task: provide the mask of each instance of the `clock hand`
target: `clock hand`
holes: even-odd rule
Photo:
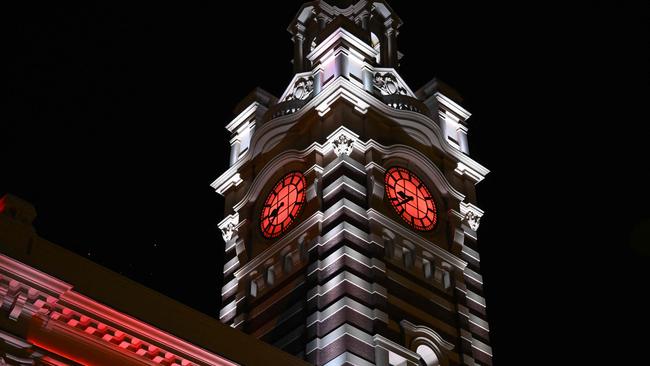
[[[398,205],[401,205],[413,200],[413,197],[409,197],[403,200],[404,201],[398,202],[397,206]]]
[[[277,216],[278,212],[278,210],[284,206],[284,202],[280,202],[280,204],[274,209],[273,209],[269,215],[263,218],[263,220],[267,218],[273,217],[274,218]]]
[[[402,191],[398,191],[397,194],[401,197],[405,199],[397,204],[397,205],[401,205],[406,203],[414,199],[414,197],[406,194]]]

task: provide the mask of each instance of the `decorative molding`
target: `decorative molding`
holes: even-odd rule
[[[342,246],[322,260],[318,260],[310,265],[307,271],[307,275],[309,276],[316,273],[325,271],[332,266],[336,264],[340,264],[348,258],[359,263],[371,271],[376,270],[381,272],[385,272],[385,264],[376,258],[370,258],[347,246]]]
[[[368,361],[352,353],[346,351],[322,366],[339,366],[344,365],[365,366],[375,366],[376,364]]]
[[[475,212],[470,211],[464,216],[464,221],[467,222],[470,227],[473,231],[477,230],[480,224],[480,218],[482,218],[474,213]]]
[[[345,127],[343,124],[327,137],[327,141],[322,145],[322,153],[325,154],[332,148],[337,156],[345,155],[349,156],[356,146],[357,150],[363,146],[356,143],[359,137],[356,133]]]
[[[386,288],[374,282],[373,283],[366,281],[350,272],[344,271],[331,278],[328,281],[309,290],[307,294],[307,302],[315,298],[322,297],[326,294],[336,289],[344,283],[354,286],[366,292],[369,297],[375,294],[385,298],[387,297],[387,292]]]
[[[390,72],[382,73],[380,72],[376,72],[373,77],[373,86],[383,95],[393,95],[397,94],[402,95],[408,95],[406,89],[402,86],[400,84],[394,74]]]
[[[341,77],[338,77],[335,82],[330,83],[329,87],[335,86],[340,83],[340,87],[335,87],[333,92],[323,101],[314,108],[318,113],[320,117],[324,116],[331,110],[330,106],[339,99],[342,98],[353,104],[355,109],[362,114],[366,114],[370,105],[359,96],[359,94],[352,91],[347,87],[346,83],[355,88],[361,89],[346,79]]]
[[[356,106],[364,112],[370,105],[381,113],[393,118],[398,123],[414,138],[422,143],[436,147],[463,164],[464,170],[481,179],[490,172],[467,155],[454,148],[448,143],[438,124],[425,115],[407,110],[401,110],[392,108],[357,86],[345,78],[337,78],[334,82],[330,82],[316,97],[311,100],[299,111],[293,114],[276,118],[265,123],[256,131],[251,142],[251,148],[241,160],[242,162],[251,159],[262,151],[268,151],[270,148],[262,147],[267,141],[274,140],[270,133],[284,134],[299,120],[315,106],[320,107],[320,111],[326,113],[331,103],[330,99],[334,94],[336,99],[343,93],[356,96],[353,101],[357,100],[365,104]]]
[[[466,165],[462,162],[457,162],[457,168],[453,171],[456,173],[460,176],[467,176],[475,182],[475,184],[476,184],[482,181],[485,177],[485,175],[480,173],[480,172]]]
[[[228,190],[232,187],[236,187],[243,182],[239,173],[235,173],[228,176],[221,175],[224,178],[214,182],[212,186],[218,194],[223,195]]]
[[[417,353],[380,335],[375,335],[374,338],[375,347],[387,352],[388,359],[380,360],[376,360],[377,364],[382,364],[381,361],[385,361],[388,365],[411,366],[418,366],[420,357]]]
[[[337,43],[343,43],[349,45],[349,49],[354,49],[357,54],[370,60],[375,60],[379,52],[343,28],[339,28],[333,32],[324,40],[317,45],[306,57],[318,68],[319,64],[316,59],[325,59],[332,51],[331,49],[335,47]]]
[[[248,124],[254,116],[256,109],[262,105],[257,102],[253,102],[240,113],[230,122],[226,126],[226,128],[229,132],[234,133],[238,131],[242,130],[243,125]]]
[[[238,212],[236,212],[227,216],[218,224],[218,227],[222,233],[222,237],[226,243],[231,240],[236,232],[239,225],[239,216]]]
[[[350,156],[353,150],[353,146],[354,140],[349,139],[345,134],[340,134],[337,139],[332,142],[334,152],[338,156],[345,155]]]
[[[307,344],[305,352],[308,354],[316,350],[324,348],[345,336],[350,336],[370,346],[373,346],[373,337],[369,334],[350,324],[346,323],[321,338],[316,338]]]
[[[374,67],[370,70],[375,73],[375,77],[377,76],[376,74],[385,75],[390,75],[390,78],[394,80],[397,84],[398,88],[402,89],[406,93],[403,94],[417,99],[417,97],[411,89],[406,82],[394,68]]]
[[[356,95],[364,103],[361,107],[371,106],[403,125],[403,128],[417,140],[429,145],[435,146],[457,160],[456,174],[467,175],[477,183],[481,181],[489,171],[468,156],[449,145],[438,125],[427,116],[415,112],[393,109],[344,78],[337,78],[299,111],[293,114],[276,118],[265,123],[257,129],[251,140],[250,147],[232,166],[210,185],[219,193],[223,195],[227,189],[240,183],[237,172],[243,165],[261,152],[270,150],[278,140],[276,135],[283,136],[307,113],[316,106],[320,106],[322,110],[327,110],[331,101],[326,99],[336,93],[343,93],[337,89],[345,88],[345,93]],[[310,152],[309,150],[318,148],[323,152],[323,146],[315,142],[302,152]],[[354,142],[355,149],[359,147],[358,140]],[[363,152],[370,146],[364,146]],[[266,146],[269,142],[273,145]],[[370,139],[366,144],[371,143]]]
[[[484,213],[485,212],[473,204],[461,202],[460,205],[460,212],[463,217],[463,222],[468,224],[472,231],[477,231],[480,224],[480,221]]]
[[[445,366],[450,366],[449,356],[448,353],[455,348],[454,344],[447,341],[436,332],[430,328],[422,325],[416,325],[404,319],[400,322],[405,338],[405,343],[407,347],[416,352],[422,345],[429,351],[426,353],[417,353],[429,364]],[[460,330],[462,335],[463,329]]]
[[[329,196],[336,194],[342,190],[345,190],[354,192],[362,197],[366,197],[366,187],[360,184],[354,180],[344,175],[342,175],[333,182],[327,186],[323,188],[322,197],[325,201]]]
[[[378,320],[384,323],[388,323],[389,319],[388,314],[378,309],[372,309],[360,303],[349,297],[344,296],[321,311],[316,311],[308,317],[306,323],[308,328],[316,323],[322,323],[340,311],[347,309],[350,309],[371,320]]]
[[[299,80],[307,78],[311,78],[312,82],[315,81],[313,76],[315,72],[309,71],[307,72],[296,73],[291,80],[283,93],[278,100],[278,104],[279,103],[289,100],[288,96],[293,95],[294,89]]]
[[[285,100],[305,100],[312,96],[314,88],[314,80],[313,76],[304,76],[298,78],[293,84],[291,88],[290,87],[291,92],[287,94]]]
[[[439,103],[445,110],[453,113],[457,117],[462,124],[471,117],[471,113],[466,110],[449,98],[440,92],[436,92],[434,95]]]
[[[342,166],[346,166],[353,171],[357,171],[360,174],[365,174],[365,168],[362,164],[355,160],[349,157],[345,156],[340,156],[339,158],[334,160],[327,165],[324,169],[323,174],[323,178],[334,172]]]

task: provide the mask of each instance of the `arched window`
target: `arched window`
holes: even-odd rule
[[[404,345],[419,356],[419,364],[423,366],[449,366],[450,362],[445,353],[454,349],[454,345],[444,339],[432,329],[422,325],[416,325],[406,320],[402,320],[400,324],[404,332]]]
[[[439,366],[440,364],[439,360],[436,354],[431,347],[426,345],[422,344],[417,347],[416,352],[420,357],[420,365],[425,366]]]
[[[384,251],[385,255],[387,258],[391,258],[395,257],[395,248],[394,244],[395,234],[391,231],[383,227],[382,232],[382,236],[384,247]]]
[[[371,46],[374,48],[378,48],[380,43],[380,41],[376,34],[374,33],[375,32],[371,33]]]

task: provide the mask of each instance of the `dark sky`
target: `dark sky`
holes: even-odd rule
[[[405,54],[400,72],[413,90],[436,76],[458,89],[465,98],[463,105],[473,113],[469,130],[471,155],[492,171],[478,187],[479,204],[487,213],[478,232],[496,364],[511,365],[545,363],[549,356],[577,346],[605,347],[619,354],[634,354],[626,322],[638,322],[629,300],[648,292],[646,283],[650,241],[650,221],[647,174],[649,55],[649,11],[638,6],[591,2],[569,8],[560,4],[510,6],[469,2],[409,1],[390,2],[405,23],[399,35],[399,49]],[[291,78],[292,43],[286,29],[301,1],[266,2],[254,5],[240,0],[231,4],[174,2],[146,5],[107,3],[99,5],[30,5],[1,12],[4,25],[7,92],[0,122],[0,195],[8,191],[33,203],[37,209],[36,231],[50,240],[213,316],[218,315],[222,241],[215,224],[223,217],[223,201],[208,185],[226,168],[228,139],[225,128],[238,101],[257,85],[279,96]],[[566,359],[589,357],[578,351]],[[606,329],[615,330],[612,338],[602,335]]]

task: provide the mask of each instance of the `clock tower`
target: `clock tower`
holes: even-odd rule
[[[491,365],[492,358],[476,234],[483,211],[477,206],[475,186],[489,171],[470,157],[467,140],[469,114],[448,87],[435,79],[414,92],[397,72],[402,54],[397,49],[397,38],[402,21],[385,1],[319,1],[306,2],[288,27],[294,43],[293,62],[295,74],[279,98],[257,88],[236,108],[236,117],[225,126],[232,135],[229,169],[211,184],[225,199],[225,217],[219,224],[226,245],[220,321],[317,365]]]

